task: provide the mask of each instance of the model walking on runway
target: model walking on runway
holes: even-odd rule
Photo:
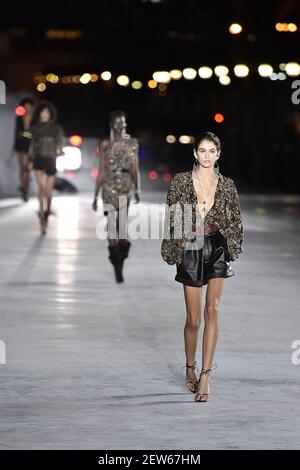
[[[38,187],[39,209],[39,216],[42,235],[46,233],[48,218],[51,212],[51,208],[52,194],[56,176],[56,159],[59,155],[63,155],[64,135],[62,128],[56,121],[57,117],[57,112],[55,107],[51,102],[43,101],[37,105],[34,115],[32,130],[32,137],[29,152],[30,160],[34,170]]]
[[[177,271],[175,280],[183,284],[186,313],[186,321],[184,329],[184,336],[186,360],[186,387],[195,394],[195,402],[206,402],[209,398],[209,374],[214,369],[213,360],[219,332],[218,321],[218,314],[224,279],[235,275],[230,264],[243,252],[242,245],[244,234],[238,191],[233,180],[221,174],[217,162],[221,152],[221,146],[219,138],[211,132],[204,132],[194,141],[194,152],[195,162],[191,171],[177,173],[171,181],[167,197],[167,213],[164,237],[161,246],[161,257],[170,265],[176,264]],[[198,334],[201,320],[202,298],[202,288],[207,284],[204,312],[204,328],[202,346],[202,368],[198,379],[196,372],[196,357]]]
[[[29,161],[29,157],[28,155],[31,137],[31,123],[33,114],[34,106],[34,101],[30,98],[23,98],[19,104],[19,106],[24,108],[24,115],[18,115],[16,119],[15,138],[14,148],[18,154],[19,170],[19,174],[20,184],[19,189],[22,195],[22,198],[26,203],[28,199],[28,193],[30,176]]]
[[[102,188],[102,195],[104,214],[108,219],[107,225],[109,258],[114,268],[116,280],[119,283],[124,281],[122,272],[124,259],[128,257],[131,242],[127,239],[127,235],[122,228],[126,222],[132,194],[134,193],[135,201],[138,203],[140,199],[140,183],[138,157],[138,140],[126,134],[126,114],[122,111],[115,111],[110,114],[110,139],[102,142],[100,146],[100,151],[99,170],[96,182],[92,208],[97,212],[97,201],[100,188]],[[115,236],[112,225],[116,223],[115,232]]]

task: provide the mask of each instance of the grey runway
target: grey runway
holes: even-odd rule
[[[183,336],[185,314],[182,284],[174,281],[176,267],[167,265],[160,257],[160,240],[135,240],[125,264],[123,285],[115,283],[111,266],[107,258],[106,241],[96,238],[97,215],[90,210],[91,194],[54,197],[53,208],[56,214],[50,217],[48,235],[40,237],[36,213],[37,201],[33,197],[26,205],[14,201],[0,205],[1,295],[1,318],[0,339],[6,343],[6,364],[0,364],[0,423],[0,449],[299,449],[300,422],[299,405],[300,366],[292,362],[292,341],[300,339],[299,238],[300,227],[299,202],[288,198],[280,199],[241,197],[245,228],[244,253],[231,265],[236,276],[225,279],[220,311],[220,334],[215,361],[219,367],[211,375],[211,400],[207,403],[195,403],[193,394],[185,388]],[[153,199],[164,201],[165,194],[153,194]],[[143,203],[151,200],[152,194],[148,192]]]

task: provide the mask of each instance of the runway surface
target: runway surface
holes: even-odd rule
[[[6,364],[0,364],[0,419],[1,449],[292,449],[299,448],[300,423],[299,404],[300,366],[292,362],[292,341],[300,340],[299,237],[300,232],[299,199],[291,197],[241,196],[245,230],[244,253],[231,265],[236,275],[225,280],[220,311],[220,336],[214,363],[219,364],[211,377],[211,400],[207,403],[194,403],[194,395],[185,389],[183,334],[185,315],[182,285],[174,281],[176,267],[167,265],[160,257],[160,240],[139,239],[134,241],[124,269],[125,283],[116,285],[107,255],[106,241],[96,238],[97,215],[90,208],[91,194],[83,193],[76,195],[54,197],[53,209],[57,213],[50,218],[48,234],[44,238],[39,235],[36,198],[24,204],[17,199],[0,200],[1,306],[0,340],[6,344]],[[145,193],[140,206],[146,208],[150,201],[164,202],[165,193]]]

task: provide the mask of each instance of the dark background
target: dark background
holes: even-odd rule
[[[6,82],[8,92],[22,96],[30,94],[38,99],[50,99],[58,106],[60,119],[67,134],[78,133],[86,137],[105,137],[108,133],[108,112],[122,108],[128,115],[128,132],[140,139],[142,164],[150,169],[164,164],[172,172],[190,169],[193,159],[190,145],[167,144],[165,139],[168,134],[179,136],[183,134],[194,135],[204,130],[214,131],[222,140],[223,150],[219,163],[222,173],[238,180],[240,186],[249,191],[299,192],[300,146],[300,106],[291,102],[291,84],[297,77],[274,81],[259,76],[257,68],[260,63],[270,63],[278,73],[279,64],[299,60],[299,30],[294,33],[280,33],[275,30],[275,22],[299,23],[300,2],[295,0],[265,2],[261,1],[215,1],[189,0],[181,1],[163,0],[157,3],[139,0],[86,1],[81,3],[57,0],[49,2],[7,3],[2,10],[0,40],[0,78]],[[213,68],[219,64],[229,66],[232,83],[228,86],[219,85],[218,78],[172,81],[164,94],[148,88],[147,83],[154,71],[190,67],[197,69],[203,64]],[[113,75],[112,81],[83,84],[47,84],[46,92],[38,93],[33,79],[36,73],[65,75],[86,73],[99,73],[109,69]],[[78,39],[47,39],[46,31],[50,29],[75,30],[81,32]],[[140,90],[119,86],[115,80],[118,74],[126,74],[133,80],[142,80],[144,87]],[[236,63],[246,63],[250,69],[248,78],[235,78],[232,69]],[[240,35],[230,35],[227,28],[234,21],[244,26]],[[226,119],[220,125],[214,122],[214,113],[222,113]]]

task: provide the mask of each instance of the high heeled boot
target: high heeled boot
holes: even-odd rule
[[[111,245],[113,246],[108,246],[109,255],[109,259],[114,267],[115,276],[116,278],[116,282],[120,283],[124,281],[122,273],[122,263],[123,265],[122,259],[122,255],[119,249],[118,245]]]
[[[123,240],[119,242],[119,245],[120,251],[122,255],[123,261],[128,257],[129,252],[131,244],[132,243],[128,240]]]

